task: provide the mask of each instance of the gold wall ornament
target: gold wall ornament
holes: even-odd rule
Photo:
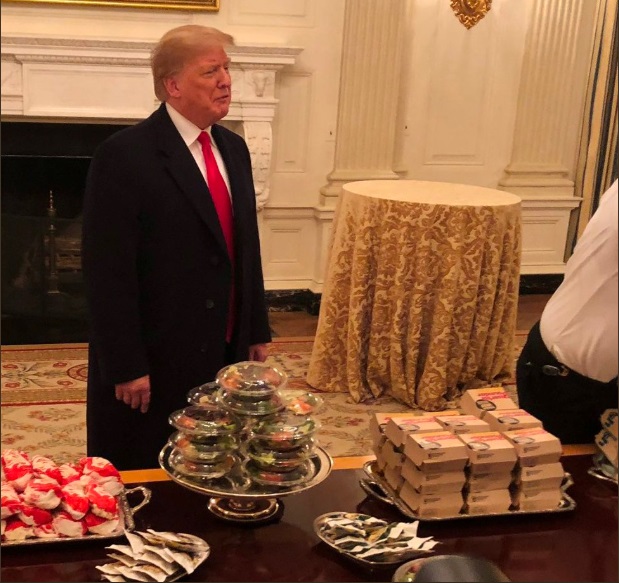
[[[451,0],[451,7],[460,22],[468,29],[472,28],[476,24],[483,18],[490,9],[492,0]]]

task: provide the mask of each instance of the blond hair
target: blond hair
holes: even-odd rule
[[[186,63],[206,50],[220,46],[234,45],[234,40],[232,36],[215,28],[198,25],[185,25],[173,29],[164,34],[151,53],[151,68],[153,77],[155,94],[160,101],[167,101],[168,95],[164,83],[165,79],[178,73]]]

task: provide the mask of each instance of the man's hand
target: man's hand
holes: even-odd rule
[[[268,355],[268,344],[256,344],[249,347],[249,360],[264,362]]]
[[[115,391],[116,399],[122,401],[133,409],[139,408],[142,413],[146,413],[149,407],[150,399],[150,377],[147,375],[140,378],[123,383],[115,384]]]

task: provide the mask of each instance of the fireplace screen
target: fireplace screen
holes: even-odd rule
[[[125,126],[81,124],[53,124],[14,122],[2,122],[2,215],[1,219],[2,267],[2,344],[30,344],[68,342],[86,342],[88,338],[88,322],[81,267],[81,215],[84,187],[89,164],[96,145],[112,133]]]

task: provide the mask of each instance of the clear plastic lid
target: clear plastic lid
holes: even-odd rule
[[[212,479],[221,477],[229,473],[238,461],[237,457],[231,454],[226,455],[223,460],[212,463],[202,463],[187,459],[179,450],[175,449],[170,453],[169,461],[171,468],[182,475],[194,478]]]
[[[230,393],[251,397],[265,397],[284,387],[287,380],[287,375],[283,372],[276,368],[257,361],[244,361],[226,367],[220,370],[216,378],[216,383]]]
[[[209,382],[191,389],[187,395],[187,400],[191,405],[200,406],[211,406],[215,404],[215,395],[220,386],[215,382]]]
[[[281,394],[277,391],[262,399],[247,398],[224,389],[220,389],[217,394],[217,401],[223,408],[239,415],[259,416],[272,415],[284,409],[285,401]]]
[[[244,462],[244,468],[246,473],[252,481],[259,485],[277,487],[290,487],[308,483],[314,476],[317,470],[311,460],[306,460],[299,466],[290,471],[271,471],[260,468],[253,460],[249,459]]]
[[[216,436],[211,436],[194,439],[193,436],[177,431],[169,438],[168,443],[181,453],[185,458],[189,460],[207,463],[211,463],[222,460],[230,453],[234,451],[238,448],[238,443],[237,436],[233,434],[229,434]]]
[[[190,406],[174,412],[169,416],[169,423],[178,430],[189,435],[208,435],[212,436],[223,435],[239,432],[243,426],[241,422],[230,412],[213,406],[209,407],[199,406]]]
[[[314,455],[314,442],[310,437],[306,443],[299,447],[285,451],[279,451],[271,449],[265,446],[258,440],[250,440],[245,444],[244,451],[245,455],[254,461],[256,466],[261,469],[265,469],[271,471],[286,471],[294,469],[302,465],[304,461],[308,459]]]
[[[283,392],[286,399],[286,409],[297,415],[310,415],[317,411],[324,401],[320,396],[310,392],[300,393],[296,391],[287,390]]]
[[[271,416],[261,420],[255,424],[251,431],[251,436],[264,441],[279,442],[296,442],[311,437],[319,428],[319,423],[310,416],[297,415],[289,411],[285,411],[276,415]]]

